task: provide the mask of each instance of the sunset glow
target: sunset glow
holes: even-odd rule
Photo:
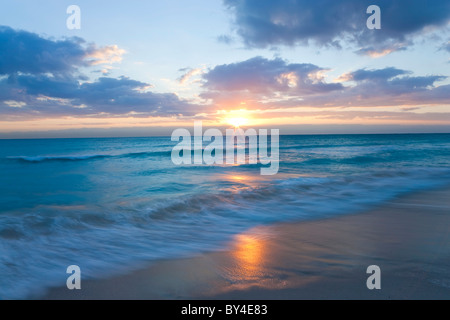
[[[236,128],[238,128],[247,124],[248,124],[249,120],[246,118],[240,117],[236,117],[238,118],[231,118],[227,119],[227,123],[235,127]]]
[[[158,4],[145,1],[130,7],[126,4],[105,7],[93,2],[82,0],[77,4],[88,17],[101,12],[107,18],[98,20],[99,31],[82,18],[81,28],[69,29],[64,22],[67,17],[66,11],[56,7],[38,6],[31,0],[22,2],[4,2],[1,12],[0,42],[7,46],[0,54],[4,67],[0,67],[0,138],[91,136],[122,136],[169,135],[174,128],[189,127],[196,121],[202,121],[204,126],[226,128],[248,128],[277,127],[281,134],[320,133],[353,133],[448,132],[450,124],[450,84],[448,56],[450,45],[445,36],[450,16],[442,3],[414,3],[415,10],[407,11],[391,3],[385,8],[395,20],[386,19],[381,30],[368,29],[365,21],[367,7],[360,1],[352,0],[351,12],[342,13],[339,2],[330,1],[325,11],[316,2],[298,1],[287,6],[283,1],[268,2],[261,7],[258,1],[211,1],[198,7],[171,0]],[[311,23],[289,25],[288,21],[300,21],[297,15],[303,12],[311,13]],[[411,12],[428,12],[428,19],[417,19]],[[124,25],[116,21],[125,21],[128,10],[133,10],[133,19]],[[25,8],[29,8],[40,19],[28,19]],[[336,24],[336,11],[351,18],[338,17],[341,23]],[[175,36],[172,30],[181,30]]]

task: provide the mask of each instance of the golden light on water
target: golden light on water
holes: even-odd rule
[[[262,239],[256,236],[252,235],[241,234],[236,237],[235,247],[233,253],[236,263],[236,268],[233,276],[234,280],[247,285],[253,284],[263,277],[264,262],[266,253],[266,242]]]
[[[262,261],[264,250],[264,242],[257,238],[245,234],[237,236],[237,242],[236,255],[241,263],[241,267],[247,270],[247,271],[259,269]]]

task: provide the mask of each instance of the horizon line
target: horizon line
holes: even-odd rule
[[[450,131],[448,132],[396,132],[374,133],[288,133],[278,135],[280,136],[332,136],[355,135],[435,135],[439,134],[446,135],[450,135]],[[152,138],[171,138],[171,135],[150,135],[146,136],[99,136],[77,137],[40,137],[32,138],[34,137],[16,138],[6,138],[0,136],[0,140],[42,140],[65,139],[115,139]]]

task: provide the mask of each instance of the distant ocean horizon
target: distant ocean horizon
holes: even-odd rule
[[[33,137],[17,138],[1,137],[0,135],[0,140],[47,140],[70,139],[112,139],[147,138],[169,138],[170,140],[171,135],[166,133],[156,134],[128,136],[121,135],[119,134],[111,136],[94,135],[90,136],[80,136],[82,137],[75,136],[65,137],[67,136],[44,137]],[[353,136],[370,135],[368,136],[377,135],[381,136],[386,135],[450,135],[450,128],[448,132],[444,130],[440,132],[427,131],[423,132],[408,131],[404,132],[387,132],[379,133],[381,132],[358,133],[290,133],[280,133],[280,136]],[[224,132],[227,127],[213,127],[218,129]],[[211,127],[205,126],[204,129],[213,128]],[[190,130],[191,128],[187,127],[186,129]],[[243,128],[244,132],[247,128]],[[269,128],[264,128],[265,129],[271,129]]]
[[[163,137],[170,137],[172,132],[181,126],[174,126],[160,127],[115,128],[92,128],[52,130],[46,131],[28,131],[6,132],[0,132],[0,140],[49,139],[73,139],[118,138],[140,138]],[[292,136],[301,135],[386,135],[409,134],[450,134],[450,127],[447,125],[407,125],[403,126],[395,125],[372,125],[374,126],[350,124],[350,125],[328,124],[330,125],[286,125],[276,126],[280,131],[280,135]],[[215,126],[213,127],[224,131],[230,126]],[[262,126],[261,128],[270,129],[274,126]],[[205,129],[214,128],[210,126],[205,126]]]
[[[160,259],[186,257],[202,252],[223,249],[233,236],[255,226],[290,221],[304,221],[360,212],[384,203],[402,194],[450,185],[450,134],[417,133],[413,134],[308,134],[280,136],[279,172],[273,176],[260,176],[260,164],[222,165],[174,165],[171,160],[171,150],[178,143],[165,136],[156,137],[0,139],[0,298],[25,298],[42,292],[46,287],[65,284],[67,265],[80,265],[84,279],[103,277],[140,268]]]

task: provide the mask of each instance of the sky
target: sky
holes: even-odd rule
[[[175,0],[155,1],[130,0],[121,2],[72,0],[13,0],[0,3],[0,138],[170,135],[173,128],[190,127],[199,119],[208,127],[227,127],[239,124],[244,127],[280,128],[281,133],[369,133],[450,132],[450,0],[433,1],[421,0],[195,0],[185,1]],[[80,7],[80,29],[67,28],[67,9],[71,4]],[[370,4],[380,7],[380,29],[369,29],[366,22],[374,12],[366,13]]]

